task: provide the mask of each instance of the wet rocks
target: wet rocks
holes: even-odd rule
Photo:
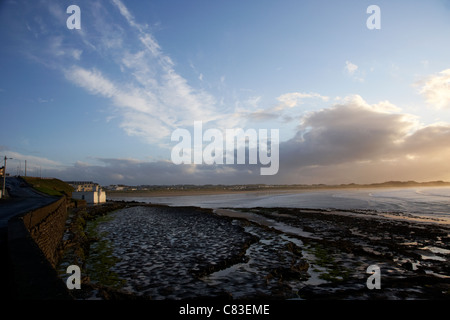
[[[311,249],[310,268],[320,273],[319,277],[328,281],[317,286],[306,286],[300,289],[305,298],[322,297],[348,297],[366,299],[372,295],[366,293],[364,267],[375,263],[382,268],[382,280],[384,291],[371,294],[379,298],[390,299],[408,298],[415,299],[448,299],[450,283],[449,263],[450,251],[450,235],[448,226],[435,223],[419,223],[402,218],[409,216],[400,213],[396,214],[402,219],[387,218],[377,213],[328,211],[290,208],[253,208],[251,212],[298,228],[309,232],[316,237],[308,238],[301,234],[296,235]],[[277,268],[275,274],[288,270],[284,267],[281,271]],[[390,284],[393,288],[387,289]]]
[[[242,227],[232,223],[229,219],[217,216],[206,210],[191,208],[178,208],[142,206],[124,209],[114,214],[114,219],[99,225],[98,232],[104,233],[106,238],[111,242],[114,249],[113,254],[120,259],[113,269],[126,283],[124,289],[139,295],[149,296],[155,299],[194,297],[201,292],[213,295],[218,291],[210,287],[198,278],[245,260],[245,251],[251,244],[257,240],[253,235],[246,233]]]
[[[261,220],[270,219],[270,223],[263,224],[239,218],[229,218],[215,215],[211,211],[192,207],[134,206],[113,213],[114,219],[99,224],[97,232],[112,244],[114,256],[119,259],[112,270],[127,282],[121,291],[128,295],[156,299],[189,299],[203,297],[245,299],[257,298],[284,299],[298,298],[315,299],[327,298],[348,299],[400,299],[448,298],[450,273],[448,261],[450,250],[450,234],[447,226],[415,224],[404,221],[382,218],[374,212],[343,212],[281,208],[252,208],[251,213],[260,216]],[[382,291],[369,291],[366,286],[366,267],[373,264],[379,265],[382,271]],[[275,228],[275,222],[291,227],[288,233]]]

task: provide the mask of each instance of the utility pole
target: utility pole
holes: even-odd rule
[[[7,156],[5,156],[4,159],[4,164],[3,181],[3,192],[2,194],[3,198],[6,198],[6,193],[5,195],[6,187],[5,189],[6,185],[6,163],[8,159],[14,159],[12,158],[7,158]]]

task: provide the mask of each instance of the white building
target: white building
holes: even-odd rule
[[[97,204],[106,202],[106,194],[101,188],[98,184],[92,182],[80,181],[70,181],[66,183],[71,185],[74,189],[72,193],[72,198],[76,199],[85,200],[89,204]]]

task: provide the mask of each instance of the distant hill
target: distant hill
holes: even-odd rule
[[[135,194],[138,193],[164,193],[187,192],[227,192],[277,190],[306,190],[329,189],[362,188],[389,188],[396,187],[400,188],[405,187],[429,187],[434,186],[443,187],[450,186],[450,182],[438,181],[423,182],[409,181],[388,181],[383,183],[361,184],[355,184],[355,183],[335,185],[318,184],[306,185],[301,184],[289,185],[273,185],[259,184],[237,185],[159,185],[121,186],[120,190],[116,190],[106,187],[108,193],[116,194],[129,193]]]
[[[438,181],[423,182],[409,181],[387,181],[389,182],[380,183],[376,183],[367,185],[365,186],[378,187],[407,187],[412,186],[410,187],[419,186],[450,186],[450,182]]]

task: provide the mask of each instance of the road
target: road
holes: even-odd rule
[[[13,177],[6,177],[6,186],[9,190],[10,200],[0,202],[0,229],[6,228],[9,219],[15,216],[38,208],[49,204],[57,200],[57,197],[49,196],[42,194],[25,184],[21,178]]]
[[[8,220],[17,215],[33,210],[51,203],[58,200],[58,198],[42,194],[27,185],[21,178],[13,177],[6,177],[6,188],[8,189],[10,197],[8,200],[0,200],[0,275],[6,275],[7,279],[3,282],[3,286],[0,292],[0,300],[10,299],[10,295],[13,290],[13,286],[10,275],[11,274],[8,251]]]

